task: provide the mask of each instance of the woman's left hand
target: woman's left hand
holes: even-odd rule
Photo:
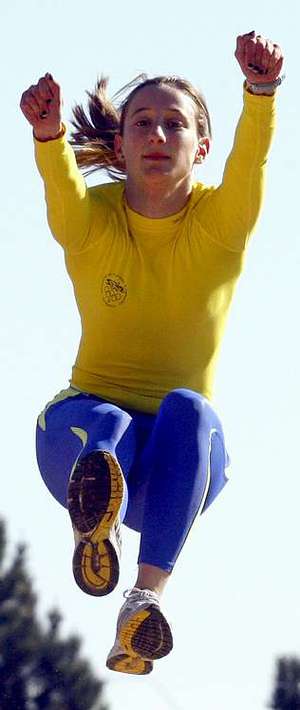
[[[237,42],[235,56],[247,80],[251,83],[261,83],[272,82],[278,78],[283,64],[283,55],[280,46],[265,38],[260,35],[256,35],[255,30],[253,32],[243,35],[237,37]]]

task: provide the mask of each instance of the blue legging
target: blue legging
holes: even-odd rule
[[[122,469],[127,486],[120,519],[129,527],[141,533],[140,549],[137,561],[157,566],[167,571],[171,571],[186,539],[196,515],[207,508],[228,481],[224,470],[228,463],[221,423],[207,399],[189,389],[175,389],[165,397],[156,416],[131,410],[125,410],[96,396],[80,393],[52,404],[47,408],[42,425],[40,418],[37,427],[37,460],[45,484],[56,499],[66,508],[67,489],[70,473],[77,458],[97,449],[109,451],[117,458]]]

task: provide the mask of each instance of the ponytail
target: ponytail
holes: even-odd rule
[[[94,92],[87,92],[88,98],[88,108],[86,112],[81,104],[75,105],[71,122],[75,130],[71,132],[72,138],[70,142],[73,147],[78,165],[86,175],[104,168],[113,180],[121,180],[125,175],[125,170],[118,160],[114,150],[114,137],[120,130],[120,119],[119,112],[112,102],[108,99],[106,91],[108,83],[108,79],[102,76],[97,81]]]

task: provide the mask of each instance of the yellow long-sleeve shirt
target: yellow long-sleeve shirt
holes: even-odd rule
[[[82,324],[82,336],[70,383],[76,387],[127,407],[151,413],[156,412],[164,396],[175,387],[188,387],[211,399],[217,358],[228,312],[236,283],[242,269],[246,245],[257,220],[262,201],[265,166],[275,123],[275,97],[254,96],[244,91],[244,108],[237,128],[233,148],[226,164],[222,182],[216,189],[195,182],[188,204],[177,214],[159,220],[143,217],[129,208],[124,197],[124,183],[111,183],[88,188],[77,167],[74,152],[64,137],[46,143],[35,141],[37,166],[44,181],[49,224],[55,238],[64,248],[67,269],[72,281]]]

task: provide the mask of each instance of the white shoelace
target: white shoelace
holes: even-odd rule
[[[159,597],[154,591],[146,589],[139,589],[135,587],[132,590],[128,589],[124,591],[123,595],[125,599],[134,602],[142,602],[146,601],[147,602],[159,604]]]

